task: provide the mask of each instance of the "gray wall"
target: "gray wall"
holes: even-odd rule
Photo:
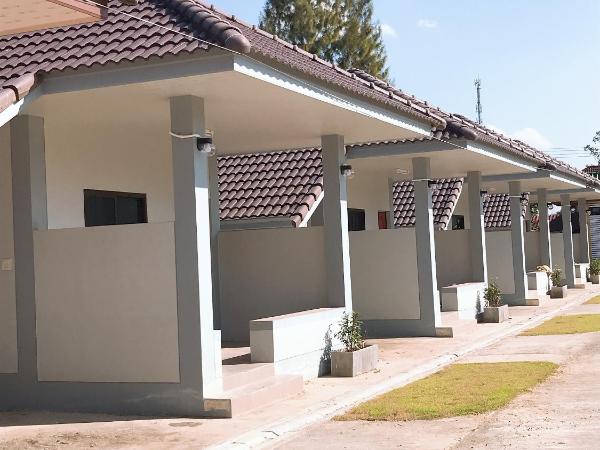
[[[325,270],[324,239],[324,227],[309,227],[300,229],[292,229],[286,228],[231,231],[222,231],[219,236],[219,256],[221,299],[222,341],[245,342],[249,341],[249,321],[257,319],[303,311],[327,306]]]
[[[489,280],[497,283],[504,294],[514,294],[515,290],[513,269],[512,252],[511,234],[510,230],[504,230],[500,231],[490,231],[486,232],[486,237],[488,273]]]
[[[359,312],[361,319],[366,320],[399,319],[419,319],[420,315],[415,228],[350,232],[350,248],[352,281],[354,309]]]
[[[0,128],[0,373],[15,373],[17,369],[17,345],[16,322],[16,310],[14,268],[13,225],[12,206],[12,186],[10,140],[10,130],[8,125]]]
[[[439,230],[435,232],[436,258],[437,277],[438,283],[438,289],[455,284],[472,282],[471,267],[471,257],[469,237],[470,230],[463,230],[445,231]]]

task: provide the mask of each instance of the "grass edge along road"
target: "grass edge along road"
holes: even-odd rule
[[[518,396],[544,381],[556,371],[559,365],[549,362],[525,362],[482,363],[454,364],[425,378],[389,392],[359,405],[340,416],[333,418],[337,421],[365,420],[370,421],[392,421],[427,420],[483,413],[501,408]]]
[[[596,332],[600,332],[600,314],[578,314],[576,315],[568,315],[558,316],[551,319],[534,328],[522,332],[519,336],[537,336],[550,335],[573,334]]]

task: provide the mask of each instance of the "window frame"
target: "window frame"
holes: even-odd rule
[[[109,226],[124,225],[119,223],[118,216],[117,199],[120,197],[139,199],[143,200],[142,221],[134,223],[137,224],[148,223],[147,193],[140,193],[117,191],[91,189],[84,189],[84,217],[85,227]],[[115,225],[90,225],[86,211],[86,203],[89,197],[96,197],[111,198],[115,199]]]

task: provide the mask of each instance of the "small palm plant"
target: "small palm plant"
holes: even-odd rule
[[[561,268],[557,267],[553,270],[553,271],[550,278],[551,278],[552,284],[553,286],[558,287],[562,287],[566,285],[566,283],[564,279],[563,278],[563,273]]]
[[[353,311],[351,315],[345,312],[340,322],[340,330],[335,335],[343,344],[346,352],[352,352],[363,349],[365,347],[364,338],[362,327],[362,322],[359,320],[357,311]]]
[[[496,282],[491,281],[485,289],[484,292],[484,299],[486,307],[501,307],[501,296],[502,292]]]

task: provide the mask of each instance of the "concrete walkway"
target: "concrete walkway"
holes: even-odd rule
[[[323,427],[329,427],[323,421],[354,404],[424,376],[464,356],[487,347],[492,351],[497,341],[578,304],[600,292],[599,287],[584,290],[571,290],[568,299],[543,301],[540,307],[511,307],[511,320],[503,324],[476,324],[472,322],[455,322],[454,339],[419,338],[378,340],[381,350],[381,361],[378,370],[353,379],[322,378],[305,383],[305,393],[233,419],[176,419],[123,417],[75,414],[27,413],[0,413],[0,449],[25,448],[142,448],[203,448],[220,444],[222,448],[248,448],[269,445],[276,445],[313,424]],[[396,433],[385,433],[394,443],[410,442],[410,432],[401,433],[402,441]],[[436,435],[435,428],[444,425],[428,423],[424,427],[429,435]],[[422,437],[424,431],[414,430],[415,439]],[[336,434],[333,430],[325,441],[335,444],[330,438]],[[471,428],[468,422],[460,422],[466,431]],[[344,433],[356,426],[362,425],[347,424]],[[486,357],[485,353],[479,352],[476,357]],[[381,433],[375,431],[373,437],[381,437]],[[403,427],[391,423],[391,427]]]
[[[402,448],[427,449],[471,449],[475,448],[498,449],[512,448],[525,449],[553,448],[570,449],[598,448],[598,438],[600,434],[600,332],[576,335],[527,337],[513,336],[464,358],[460,362],[539,361],[552,361],[561,365],[560,371],[547,382],[537,387],[531,392],[517,398],[507,407],[499,411],[483,415],[427,421],[399,422],[341,422],[325,421],[304,430],[276,444],[274,448],[297,449],[362,449],[367,448],[390,449]],[[600,305],[589,306],[585,305],[573,309],[571,313],[600,313]]]

